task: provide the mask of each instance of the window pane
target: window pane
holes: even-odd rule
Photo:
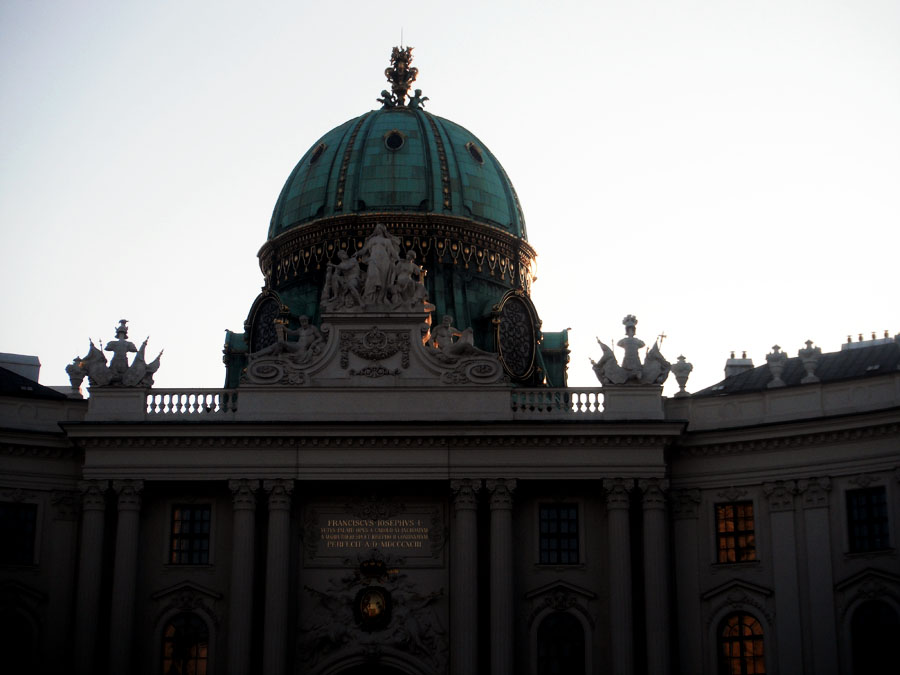
[[[716,505],[716,520],[718,559],[718,563],[743,562],[756,560],[753,510],[753,502],[734,502],[736,503],[720,504]]]

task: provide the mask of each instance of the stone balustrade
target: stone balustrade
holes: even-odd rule
[[[178,390],[172,389],[154,389],[146,394],[147,417],[152,418],[161,416],[170,417],[203,417],[212,416],[221,417],[231,415],[237,411],[238,394],[237,390],[195,389]]]
[[[511,407],[516,416],[539,417],[601,416],[603,408],[603,394],[600,388],[524,388],[511,390]]]

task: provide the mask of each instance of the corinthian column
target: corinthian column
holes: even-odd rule
[[[638,486],[642,493],[645,597],[647,666],[649,675],[668,675],[670,671],[669,614],[669,566],[667,527],[666,497],[664,492],[668,487],[668,480],[653,478],[639,481]]]
[[[228,675],[250,675],[250,646],[252,626],[255,535],[255,525],[256,491],[259,487],[259,480],[238,479],[229,481],[228,485],[232,493],[233,509],[232,556],[228,630]]]
[[[490,583],[491,675],[513,675],[514,641],[514,611],[512,506],[512,496],[517,481],[510,479],[486,480],[486,486],[490,494],[490,533],[491,537],[490,554]]]
[[[131,663],[134,614],[135,585],[138,559],[139,529],[139,521],[141,502],[140,494],[143,488],[143,481],[139,480],[113,481],[113,488],[118,495],[118,515],[112,596],[109,663],[111,673],[128,673],[134,670]]]
[[[451,671],[452,675],[477,675],[478,663],[477,640],[478,636],[477,554],[477,524],[478,492],[481,487],[479,480],[465,479],[451,481],[454,515],[451,550]]]
[[[75,670],[80,675],[90,675],[94,672],[94,657],[97,639],[96,630],[99,615],[100,583],[102,576],[102,559],[105,513],[105,493],[108,481],[87,480],[77,483],[81,493],[82,511],[82,526],[80,547],[76,601],[75,630]]]
[[[269,514],[265,598],[263,670],[268,675],[284,675],[286,667],[288,604],[290,560],[289,540],[290,536],[290,519],[292,480],[277,479],[264,481],[263,486],[268,495]]]
[[[606,493],[608,518],[609,550],[610,608],[612,671],[613,675],[633,675],[633,666],[631,568],[629,510],[630,502],[629,493],[632,487],[632,480],[620,478],[604,479],[603,484]]]

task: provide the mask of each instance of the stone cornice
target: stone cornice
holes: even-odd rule
[[[472,434],[473,427],[466,426],[466,435],[437,435],[420,427],[405,434],[387,434],[373,430],[365,433],[335,429],[333,433],[320,435],[312,433],[301,435],[289,432],[276,435],[258,431],[254,433],[230,433],[226,427],[218,433],[197,434],[195,429],[181,429],[182,433],[155,434],[153,426],[131,428],[128,433],[118,428],[114,434],[111,429],[101,434],[79,436],[80,444],[87,449],[114,448],[130,449],[175,448],[248,448],[252,447],[285,448],[413,448],[417,447],[440,448],[565,448],[592,447],[615,448],[661,448],[671,444],[671,437],[644,433],[579,434],[573,435],[562,433],[544,434],[529,434],[511,429],[493,433],[476,429],[478,433]]]
[[[781,450],[838,443],[844,443],[890,436],[900,436],[900,422],[892,421],[862,426],[813,431],[805,433],[791,433],[791,427],[780,426],[776,433],[737,440],[724,440],[725,436],[738,436],[740,431],[690,434],[674,448],[674,453],[695,457]],[[704,443],[704,436],[708,436],[712,442]]]

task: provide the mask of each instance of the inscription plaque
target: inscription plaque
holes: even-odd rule
[[[347,563],[357,564],[375,551],[387,560],[397,563],[402,562],[407,566],[439,566],[443,564],[444,525],[443,508],[439,505],[409,504],[390,504],[389,508],[367,509],[361,513],[358,505],[317,504],[306,509],[304,528],[304,561],[307,566],[345,567]]]

